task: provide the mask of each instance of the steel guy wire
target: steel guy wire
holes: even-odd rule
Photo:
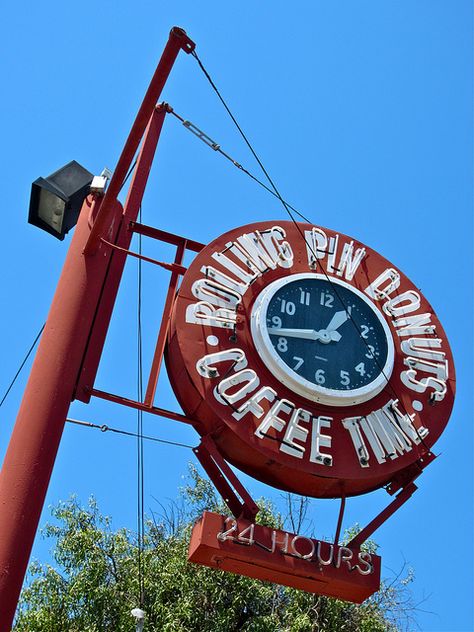
[[[266,177],[272,188],[275,196],[279,199],[303,240],[306,245],[314,257],[315,265],[318,266],[318,258],[312,247],[308,242],[290,210],[288,203],[284,200],[271,177],[240,126],[202,62],[194,49],[191,54],[196,60],[199,66],[233,122]],[[388,387],[392,393],[402,406],[404,412],[408,417],[408,413],[401,399],[375,356],[373,356],[375,362],[381,373],[384,377]],[[334,292],[343,308],[346,309],[345,304],[339,292],[329,276],[323,266],[319,266],[327,280],[331,285]],[[351,315],[347,312],[350,320],[370,353],[369,345],[363,337],[361,330]],[[227,158],[236,166],[240,168],[239,164],[223,152],[220,151]],[[294,211],[301,217],[311,224],[313,224],[307,218],[298,211]],[[248,173],[245,169],[241,170],[245,172],[257,182],[260,182],[257,178]],[[424,441],[420,436],[420,441],[428,451],[429,450]],[[215,150],[219,151],[221,147],[215,143]],[[262,183],[267,190],[269,189]]]
[[[66,422],[85,427],[99,430],[102,432],[109,432],[135,438],[142,437],[142,439],[162,444],[185,448],[193,450],[193,446],[186,444],[163,439],[156,437],[142,434],[141,436],[140,434],[111,427],[105,424],[100,425],[85,421],[70,418],[66,418]]]
[[[143,412],[139,408],[137,411],[137,516],[138,538],[138,560],[139,582],[139,597],[140,607],[143,608],[144,602],[144,580],[143,561],[144,539],[144,526],[145,522],[144,511],[144,455],[143,432]],[[140,258],[138,261],[137,290],[137,395],[138,401],[142,402],[143,398],[143,367],[141,310],[142,296],[142,262]],[[138,251],[141,256],[142,253],[142,235],[138,234]],[[139,212],[139,220],[141,223],[142,217],[142,211],[140,205]]]
[[[35,347],[45,327],[45,322],[41,327],[38,333],[26,354],[18,369],[5,392],[0,402],[0,407],[2,406],[7,397],[14,385],[22,370],[28,359]]]

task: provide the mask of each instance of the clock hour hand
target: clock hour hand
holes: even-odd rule
[[[327,326],[325,331],[328,333],[331,339],[337,342],[341,338],[341,334],[339,332],[335,331],[344,324],[348,320],[348,316],[347,311],[342,310],[335,313]]]
[[[348,320],[348,314],[344,309],[335,313],[326,328],[326,330],[333,331],[337,329]]]

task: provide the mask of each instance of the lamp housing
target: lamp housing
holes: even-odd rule
[[[75,226],[84,200],[89,193],[93,175],[77,162],[73,160],[46,178],[41,177],[34,181],[32,185],[29,210],[28,222],[40,228],[62,240],[70,229]]]

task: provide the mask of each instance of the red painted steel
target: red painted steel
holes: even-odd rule
[[[351,540],[348,546],[356,547],[361,545],[396,511],[411,497],[418,487],[412,482],[405,487],[387,507]]]
[[[186,248],[194,252],[199,252],[206,246],[199,242],[149,226],[135,222],[130,222],[130,230],[139,234],[174,245],[178,246],[185,241],[186,243]]]
[[[340,533],[341,533],[344,514],[345,509],[346,499],[344,495],[342,495],[341,498],[340,510],[339,513],[334,540],[334,544],[338,544],[339,543]]]
[[[120,191],[135,154],[158,101],[168,76],[180,50],[184,50],[188,54],[194,50],[195,45],[188,37],[183,29],[174,26],[170,33],[168,41],[132,127],[110,182],[103,201],[102,211],[91,231],[85,250],[86,254],[94,252],[97,248],[101,237],[107,237],[107,230],[111,205],[118,195]]]
[[[171,276],[166,298],[160,327],[149,377],[145,397],[145,404],[151,408],[153,405],[165,348],[168,336],[170,322],[180,276],[180,272],[174,271]],[[183,260],[186,247],[185,241],[177,246],[174,264],[180,266]]]
[[[163,417],[191,425],[199,430],[201,427],[200,422],[191,418],[185,416],[181,414],[154,406],[150,407],[144,403],[129,399],[118,395],[95,389],[93,389],[89,395],[102,399],[121,405],[146,412]]]
[[[379,589],[381,560],[379,556],[371,554],[368,558],[373,571],[363,576],[355,567],[358,563],[363,570],[369,568],[367,562],[361,562],[358,557],[360,550],[356,547],[347,548],[257,525],[252,526],[248,520],[236,520],[236,531],[224,535],[232,526],[232,521],[214,513],[205,512],[193,528],[188,557],[189,561],[218,569],[288,586],[302,590],[358,603],[362,602]],[[317,555],[318,547],[321,547],[322,557],[333,562],[327,564],[321,563]],[[309,556],[304,560],[303,555]],[[311,556],[313,546],[315,550]]]
[[[181,275],[184,275],[187,269],[187,268],[183,266],[176,263],[171,263],[171,264],[157,260],[124,248],[107,241],[108,240],[101,239],[101,243],[106,245],[113,249],[121,252],[127,255],[142,261],[153,264],[157,266],[172,272],[176,272]]]
[[[213,482],[223,499],[236,518],[245,518],[253,521],[258,513],[259,508],[245,488],[221,455],[210,436],[203,437],[199,446],[193,450],[205,470]]]
[[[107,276],[104,282],[103,289],[92,332],[85,352],[75,396],[78,399],[87,403],[90,399],[90,392],[93,387],[121,279],[133,233],[129,228],[130,222],[137,218],[162,128],[166,112],[161,108],[154,108],[145,133],[125,203],[122,224],[115,245],[120,249],[112,254]]]
[[[96,257],[83,257],[83,249],[90,232],[88,218],[93,202],[90,197],[85,202],[79,218],[28,381],[0,475],[0,631],[4,632],[10,629],[54,463],[68,410],[73,395],[82,358],[109,261],[109,251],[100,249]],[[115,202],[114,216],[110,218],[111,227],[116,229],[122,213],[121,205]]]
[[[93,203],[91,197],[86,200],[82,209],[30,375],[0,475],[0,632],[10,630],[35,535],[70,403],[75,394],[80,369],[109,266],[112,251],[101,243],[102,238],[115,242],[123,209],[116,199],[145,130],[156,108],[156,104],[179,51],[191,52],[195,46],[182,29],[173,28],[147,92],[138,113],[104,198]]]

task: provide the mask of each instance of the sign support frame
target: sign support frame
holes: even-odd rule
[[[135,202],[133,212],[126,219],[117,198],[135,154],[155,111],[160,95],[180,51],[191,53],[196,46],[181,28],[173,27],[157,67],[136,117],[104,197],[90,196],[84,202],[31,371],[0,474],[0,632],[8,632],[11,627],[70,404],[75,397],[78,378],[92,329],[97,326],[96,315],[109,273],[112,258],[121,262],[115,266],[117,278],[112,294],[112,306],[126,260],[100,241],[104,239],[115,243],[125,219],[127,238],[130,244],[133,233],[128,230],[128,222],[136,220],[139,206]],[[141,201],[149,170],[139,176],[138,163],[135,174],[141,178],[143,185],[135,201]],[[159,137],[165,112],[163,110],[155,130],[155,148]],[[106,329],[110,318],[100,326]]]

